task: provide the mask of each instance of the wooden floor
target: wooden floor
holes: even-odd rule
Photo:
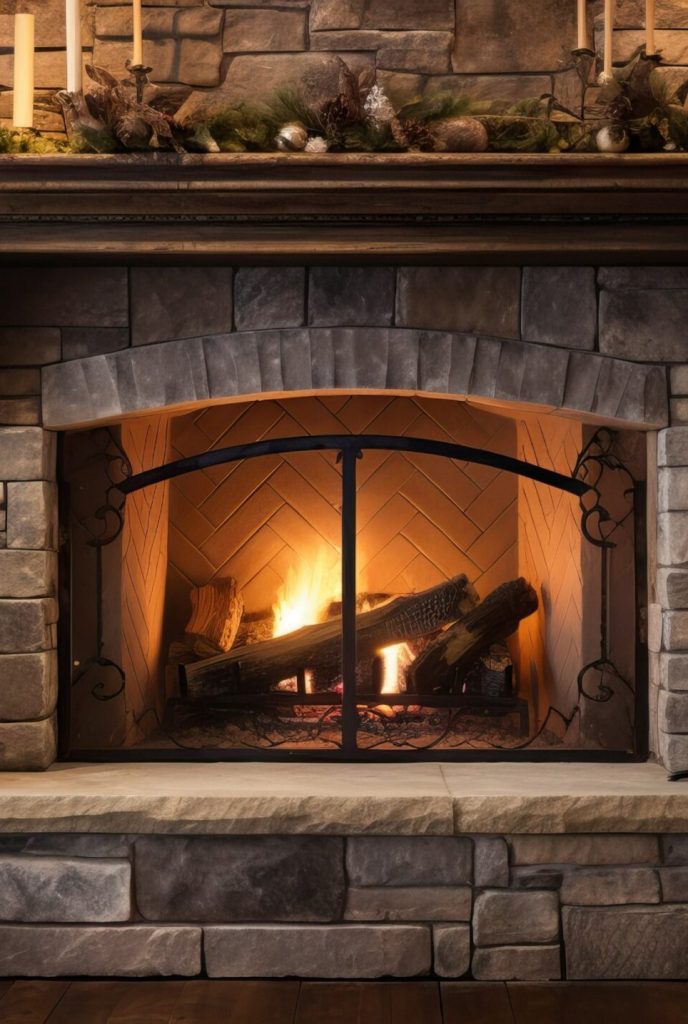
[[[688,983],[618,983],[496,984],[450,982],[346,983],[284,981],[0,981],[0,1021],[4,1024],[195,1024],[551,1024],[688,1024]]]

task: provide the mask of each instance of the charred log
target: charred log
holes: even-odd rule
[[[423,694],[455,691],[472,663],[494,643],[504,640],[516,630],[520,621],[537,611],[538,599],[535,590],[525,579],[519,578],[497,588],[480,604],[438,636],[419,656],[407,670],[407,692]]]
[[[285,636],[235,649],[228,653],[189,665],[185,668],[186,694],[190,700],[214,699],[240,692],[266,693],[278,682],[293,677],[299,669],[312,669],[319,680],[336,679],[341,673],[342,619],[338,616],[325,622],[305,627]],[[356,615],[357,646],[359,663],[371,663],[380,648],[426,636],[471,611],[477,605],[477,593],[464,574],[418,594],[401,597],[367,612]]]

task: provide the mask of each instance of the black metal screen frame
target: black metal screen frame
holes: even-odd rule
[[[123,497],[143,489],[209,467],[265,456],[317,451],[336,451],[342,466],[341,540],[342,630],[341,658],[342,672],[342,749],[299,749],[215,748],[173,749],[117,748],[106,750],[71,749],[62,729],[61,755],[63,760],[150,762],[179,761],[365,761],[369,762],[456,761],[627,762],[647,759],[647,673],[643,666],[643,647],[636,627],[636,711],[634,751],[515,749],[454,750],[450,749],[368,750],[357,745],[358,721],[356,682],[357,647],[356,628],[357,573],[356,542],[357,463],[365,450],[412,452],[482,465],[508,472],[583,498],[591,489],[587,482],[490,450],[421,438],[386,435],[339,435],[335,434],[274,439],[218,449],[177,460],[123,479],[116,487]],[[66,728],[69,718],[68,686],[61,686],[60,721]],[[61,649],[69,651],[69,615],[62,622]],[[636,516],[636,560],[643,564],[645,547],[637,526]],[[71,665],[71,657],[63,657],[62,666]]]

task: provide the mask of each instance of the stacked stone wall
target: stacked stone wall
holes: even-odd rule
[[[0,975],[181,976],[359,978],[436,976],[484,981],[519,980],[688,979],[688,835],[540,835],[425,837],[248,836],[6,835],[0,839]]]
[[[576,44],[576,5],[568,0],[542,0],[536,6],[526,0],[503,0],[500,5],[468,0],[334,0],[215,0],[209,5],[193,0],[143,0],[143,61],[153,68],[152,80],[163,86],[173,108],[183,104],[186,115],[196,112],[209,99],[223,105],[264,97],[287,83],[294,84],[334,67],[332,58],[341,57],[356,72],[375,68],[377,80],[397,102],[431,91],[447,89],[464,91],[478,99],[518,100],[555,92],[562,104],[579,107],[578,78],[571,66],[571,50]],[[0,0],[0,125],[10,123],[12,104],[14,11],[30,11],[36,14],[36,126],[44,131],[62,133],[63,120],[51,97],[66,85],[64,5],[61,0]],[[82,7],[82,38],[84,62],[93,62],[125,77],[125,61],[132,56],[131,6],[114,0],[84,1]],[[667,76],[678,85],[688,73],[688,18],[681,0],[658,0],[656,45],[663,52]],[[628,58],[644,40],[644,4],[631,0],[619,0],[614,55],[618,62]],[[599,51],[603,43],[602,0],[589,2],[589,35]]]

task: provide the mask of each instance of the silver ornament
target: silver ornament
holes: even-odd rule
[[[278,149],[282,151],[301,151],[305,150],[308,140],[308,134],[304,126],[296,122],[284,124],[279,130],[275,138],[275,142]]]
[[[390,100],[382,88],[376,85],[371,88],[366,99],[363,110],[365,120],[375,129],[379,130],[390,124],[394,119],[396,115],[394,108]]]
[[[630,139],[628,134],[624,128],[615,125],[602,127],[597,133],[596,142],[598,151],[604,153],[622,153],[629,149]]]
[[[305,151],[309,153],[324,153],[329,150],[329,146],[326,140],[322,136],[317,136],[309,139],[305,147]]]

